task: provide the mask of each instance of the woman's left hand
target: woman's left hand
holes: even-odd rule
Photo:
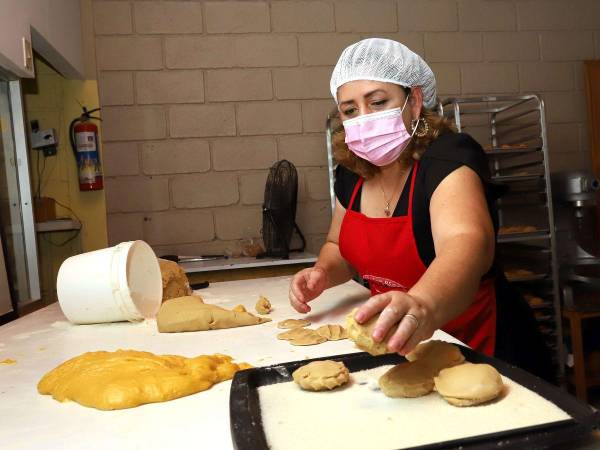
[[[431,314],[421,300],[407,293],[399,291],[390,291],[385,293],[373,296],[362,305],[355,314],[355,318],[358,323],[364,323],[377,313],[381,313],[376,323],[373,333],[373,339],[377,342],[381,342],[391,328],[397,328],[388,341],[387,346],[390,351],[404,355],[408,353],[420,342],[431,337],[436,329],[432,326]]]

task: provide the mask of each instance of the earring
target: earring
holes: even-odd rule
[[[411,127],[416,136],[420,138],[426,137],[429,131],[429,125],[427,121],[422,117],[418,118],[420,119],[413,119],[411,122]],[[418,124],[422,124],[421,128]],[[418,129],[415,131],[416,127]]]

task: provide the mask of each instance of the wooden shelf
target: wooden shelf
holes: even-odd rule
[[[50,221],[42,222],[38,222],[35,226],[36,232],[42,233],[49,232],[53,232],[68,231],[77,230],[81,229],[81,223],[74,219],[59,219]]]

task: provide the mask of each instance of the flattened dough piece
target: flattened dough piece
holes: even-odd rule
[[[314,330],[305,328],[297,328],[289,331],[287,340],[293,345],[303,346],[310,345],[315,345],[320,344],[327,341],[327,338],[320,335]]]
[[[305,327],[311,324],[311,322],[307,320],[303,319],[285,319],[277,324],[277,327],[281,329],[289,329]]]
[[[434,385],[432,370],[428,365],[420,361],[402,363],[393,367],[380,377],[379,381],[379,385],[384,394],[389,397],[406,397],[410,398],[423,396],[432,392]]]
[[[204,304],[201,298],[194,296],[187,296],[174,299],[170,299],[162,304],[157,315],[157,324],[159,332],[172,332],[203,331],[208,330],[230,328],[260,324],[272,320],[269,318],[258,317],[246,312],[239,312],[225,309],[215,305],[208,304]]]
[[[360,324],[353,318],[358,308],[355,308],[346,318],[346,326],[348,338],[355,342],[357,347],[375,356],[385,354],[390,352],[387,348],[387,342],[395,330],[393,326],[384,339],[379,343],[373,340],[372,335],[379,314],[373,316],[370,320],[363,324]]]
[[[438,340],[432,340],[420,343],[415,349],[406,355],[407,361],[422,361],[431,367],[434,376],[438,374],[442,369],[454,366],[462,363],[466,360],[458,347],[450,343]]]
[[[349,381],[349,372],[345,365],[341,362],[329,360],[323,361],[315,361],[299,368],[292,373],[293,380],[303,389],[313,391],[330,390],[345,384]]]
[[[317,328],[316,331],[318,334],[328,339],[333,341],[338,340],[347,339],[348,336],[345,328],[340,325],[334,324],[328,324]]]
[[[192,294],[192,290],[190,286],[189,281],[183,269],[175,262],[159,258],[158,259],[162,278],[163,294],[163,302],[169,299],[191,295]]]
[[[166,401],[196,393],[208,389],[214,384],[232,378],[237,371],[252,367],[246,363],[236,364],[231,361],[231,357],[224,355],[206,355],[190,358],[174,355],[156,355],[151,353],[132,350],[118,350],[114,352],[101,351],[84,353],[61,364],[46,374],[39,382],[37,387],[39,394],[50,394],[59,402],[74,401],[84,406],[105,410],[111,410],[135,407],[143,404]]]
[[[255,308],[256,312],[260,314],[269,314],[272,310],[272,306],[268,299],[265,297],[261,295],[256,303]]]
[[[496,369],[492,366],[487,364],[475,364],[468,363],[441,370],[434,380],[436,389],[444,398],[449,403],[456,406],[472,406],[490,401],[498,397],[503,390],[504,386],[500,375]]]

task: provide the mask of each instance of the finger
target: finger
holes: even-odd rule
[[[374,315],[381,312],[390,302],[392,297],[390,293],[384,293],[373,296],[367,300],[364,304],[360,306],[355,316],[355,320],[359,323],[363,323],[368,320]]]
[[[306,279],[306,285],[308,289],[313,290],[316,288],[319,282],[322,275],[321,271],[317,270],[312,270],[307,274]]]
[[[298,277],[298,279],[294,279],[291,284],[290,289],[291,292],[295,297],[298,301],[303,302],[307,301],[305,293],[305,281],[304,277]]]
[[[433,332],[427,332],[424,327],[420,326],[417,330],[404,345],[400,348],[401,349],[397,352],[404,356],[413,350],[420,342],[428,339],[432,337]]]
[[[291,290],[290,289],[289,296],[290,302],[293,308],[297,311],[301,313],[306,313],[310,311],[311,309],[307,304],[298,300]]]
[[[404,349],[411,338],[415,337],[415,339],[418,337],[417,332],[421,325],[417,315],[410,312],[407,314],[403,314],[396,330],[389,340],[387,345],[389,350],[394,352],[398,352],[402,349]]]
[[[377,342],[381,342],[388,334],[391,329],[393,329],[400,321],[399,328],[402,324],[402,318],[408,310],[408,305],[404,302],[394,301],[396,302],[390,302],[381,312],[373,331],[373,339]],[[388,349],[390,345],[388,341]],[[394,335],[398,332],[396,331]]]

